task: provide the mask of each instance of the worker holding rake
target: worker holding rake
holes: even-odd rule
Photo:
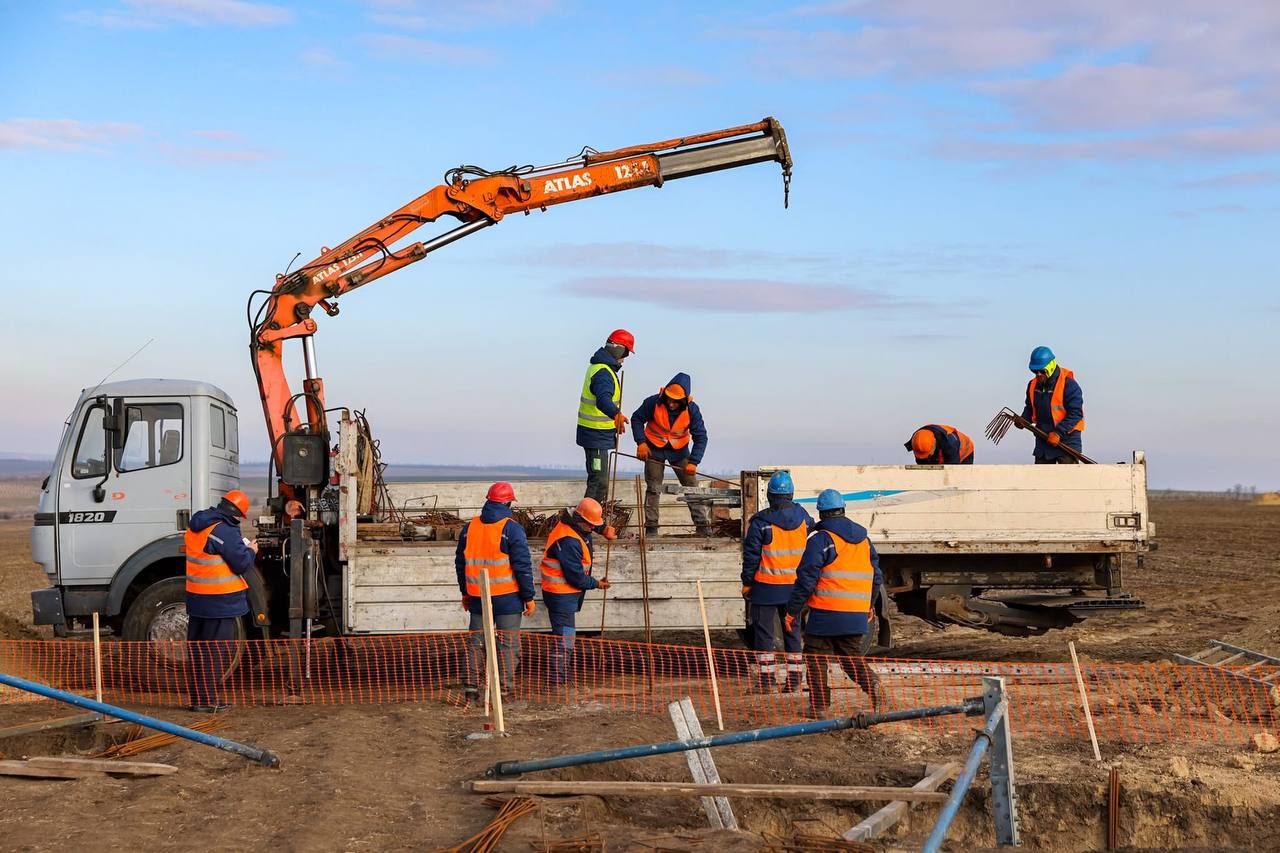
[[[1038,346],[1031,353],[1028,368],[1034,375],[1027,388],[1026,402],[1022,416],[1046,434],[1046,438],[1037,437],[1033,455],[1036,464],[1075,464],[1080,460],[1064,450],[1062,446],[1083,454],[1082,433],[1085,428],[1082,391],[1072,372],[1058,365],[1054,352],[1048,346]]]

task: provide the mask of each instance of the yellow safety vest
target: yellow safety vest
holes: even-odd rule
[[[611,398],[616,408],[621,403],[621,390],[617,375],[608,364],[593,363],[588,368],[583,382],[578,413],[577,425],[591,429],[610,430],[615,429],[614,418],[605,414],[597,405],[590,388],[593,377],[601,369],[608,371],[614,382],[614,389]]]

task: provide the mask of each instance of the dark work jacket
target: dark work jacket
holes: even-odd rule
[[[688,403],[691,443],[680,449],[651,447],[651,458],[661,461],[677,463],[687,460],[697,465],[702,463],[708,441],[708,435],[699,405],[691,399],[691,379],[687,373],[677,373],[667,385],[679,385],[684,389]],[[661,393],[646,398],[632,414],[631,427],[634,440],[638,446],[646,441],[644,432],[645,426],[653,416],[656,406],[663,405]],[[679,415],[678,411],[670,416],[673,421]]]
[[[1023,417],[1034,422],[1037,427],[1047,433],[1055,430],[1063,436],[1062,443],[1082,453],[1082,431],[1074,431],[1074,427],[1083,419],[1083,393],[1078,383],[1072,376],[1065,379],[1063,402],[1066,412],[1062,421],[1054,428],[1051,404],[1053,391],[1057,381],[1057,371],[1043,383],[1037,383],[1034,395],[1034,411],[1030,404],[1024,405]],[[1033,456],[1050,460],[1064,458],[1069,455],[1036,436]],[[1061,365],[1056,370],[1062,370]]]
[[[614,417],[620,410],[613,402],[612,398],[615,388],[613,378],[607,371],[599,370],[592,376],[590,389],[595,398],[597,407],[607,416]],[[614,449],[617,430],[611,427],[606,429],[595,429],[577,425],[576,442],[578,446],[589,449]],[[590,360],[589,364],[607,364],[616,375],[621,369],[622,363],[607,352],[606,348],[600,347]]]
[[[797,580],[787,607],[787,613],[798,617],[816,587],[824,567],[835,561],[837,554],[830,537],[836,536],[853,545],[867,539],[867,530],[844,516],[819,520],[809,539],[797,573]],[[816,636],[845,636],[866,634],[868,626],[868,614],[824,610],[809,608],[803,631]],[[873,605],[883,580],[878,561],[878,554],[872,544],[869,555],[874,571],[872,594]]]
[[[743,567],[741,574],[742,586],[752,586],[750,602],[757,605],[782,605],[789,602],[794,584],[754,584],[754,577],[759,567],[763,548],[772,542],[772,526],[775,525],[785,530],[794,530],[803,524],[811,531],[814,526],[813,519],[803,507],[789,499],[779,501],[770,495],[768,509],[759,511],[751,517],[742,542]]]
[[[238,575],[244,575],[254,566],[256,556],[253,550],[244,543],[237,515],[214,507],[196,512],[189,522],[188,529],[198,533],[210,527],[214,528],[207,540],[205,548],[207,553],[221,556],[231,570]],[[210,619],[234,618],[246,615],[250,612],[246,590],[213,595],[188,593],[186,597],[187,612],[190,617]]]
[[[517,522],[511,520],[504,526],[499,549],[509,556],[512,571],[518,585],[518,592],[492,596],[493,611],[495,615],[508,615],[523,612],[523,603],[535,599],[535,590],[531,564],[531,556],[525,531]],[[455,566],[458,584],[462,595],[466,596],[465,556],[467,526],[463,526],[460,533],[455,554]],[[492,523],[504,518],[512,520],[512,510],[500,502],[486,501],[481,510],[480,519],[482,523]],[[473,596],[470,602],[470,613],[482,614],[482,602],[480,596]]]
[[[563,613],[568,612],[575,613],[581,609],[586,591],[598,588],[598,580],[584,571],[582,547],[576,539],[567,536],[558,540],[552,547],[548,556],[559,561],[566,583],[579,589],[578,593],[549,593],[544,589],[542,593],[545,605],[548,609]],[[595,554],[593,541],[590,531],[584,532],[581,527],[574,527],[575,531],[585,540],[590,555]]]

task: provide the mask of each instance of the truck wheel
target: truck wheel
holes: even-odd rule
[[[146,588],[134,599],[125,616],[122,627],[122,636],[126,640],[151,642],[150,653],[168,672],[184,669],[187,657],[185,647],[176,643],[186,642],[188,621],[186,602],[185,579],[181,577],[169,577],[156,582]],[[220,680],[225,680],[239,665],[244,652],[243,640],[248,639],[244,621],[238,618],[235,623],[235,649]]]

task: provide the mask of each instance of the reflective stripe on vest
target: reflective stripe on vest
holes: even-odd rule
[[[567,537],[576,539],[582,547],[582,565],[584,573],[590,577],[591,571],[591,552],[584,538],[569,525],[561,520],[548,537],[540,567],[541,579],[541,586],[544,592],[563,594],[582,592],[579,588],[573,586],[568,583],[562,571],[560,561],[550,556],[552,548],[559,540]]]
[[[221,595],[246,590],[248,585],[244,578],[234,572],[220,555],[206,553],[207,541],[217,525],[213,525],[199,532],[188,529],[184,535],[184,550],[186,554],[186,592],[190,594],[203,595]]]
[[[677,450],[686,447],[690,441],[690,418],[688,405],[684,407],[673,424],[670,419],[670,412],[662,401],[661,394],[651,417],[646,423],[644,432],[647,442],[654,447],[660,448],[668,446]]]
[[[596,363],[588,366],[582,388],[578,413],[577,425],[593,429],[615,429],[614,418],[607,415],[597,406],[595,397],[591,390],[591,383],[594,376],[599,370],[606,370],[613,379],[614,388],[611,397],[615,407],[621,403],[621,390],[617,375],[609,365]]]
[[[1057,372],[1057,378],[1051,398],[1050,405],[1054,428],[1066,417],[1066,410],[1064,401],[1066,380],[1074,377],[1073,372],[1060,367]],[[1027,397],[1032,413],[1032,419],[1036,420],[1038,414],[1035,405],[1035,392],[1037,379],[1033,378],[1028,385]],[[1082,432],[1085,428],[1085,422],[1082,411],[1081,418],[1071,431],[1076,432]],[[1036,423],[1043,430],[1047,426]]]
[[[836,551],[836,559],[830,564],[823,567],[814,591],[806,603],[810,608],[855,613],[870,613],[874,582],[874,569],[870,557],[870,542],[866,539],[852,545],[835,534],[827,533]]]
[[[466,531],[466,543],[463,554],[465,565],[465,582],[468,596],[477,597],[482,596],[481,567],[488,570],[491,597],[519,592],[518,586],[511,568],[509,556],[501,551],[502,536],[505,526],[511,519],[505,518],[489,523],[483,523],[478,516],[471,518]]]
[[[754,576],[754,582],[779,585],[794,584],[796,579],[796,571],[803,556],[808,535],[807,525],[803,523],[793,530],[787,530],[775,524],[770,524],[771,542],[762,548],[760,564]]]
[[[942,464],[943,455],[942,450],[942,436],[938,435],[938,430],[956,437],[959,443],[959,460],[963,461],[974,453],[974,444],[968,436],[953,426],[940,424],[931,424],[924,427],[934,432],[938,446],[934,454],[930,459],[931,464]]]

